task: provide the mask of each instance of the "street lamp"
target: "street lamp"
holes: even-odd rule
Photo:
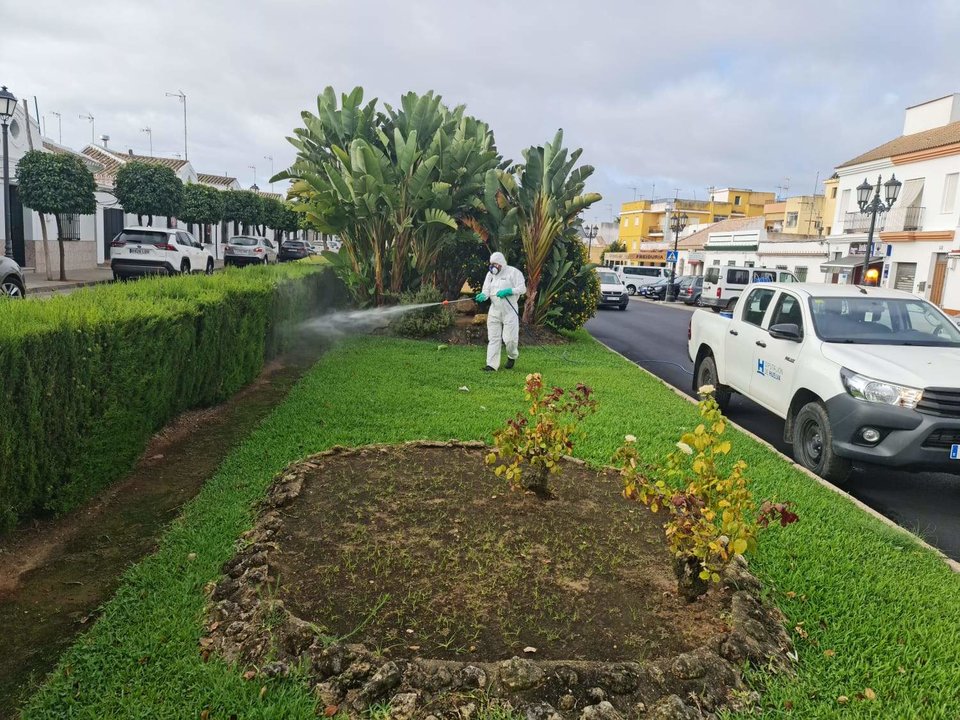
[[[9,178],[8,124],[17,109],[17,98],[7,90],[7,86],[1,86],[0,91],[0,124],[2,124],[3,182],[2,181],[5,238],[4,253],[6,257],[13,258],[12,229],[10,207]]]
[[[896,179],[894,174],[883,186],[885,199],[881,199],[880,194],[882,176],[879,176],[875,186],[869,183],[866,177],[863,183],[856,188],[859,208],[862,213],[870,212],[871,218],[868,235],[868,242],[862,270],[863,281],[867,280],[870,261],[873,253],[873,240],[877,214],[891,209],[897,199],[902,183]]]
[[[679,234],[683,231],[687,224],[689,219],[687,213],[677,213],[672,216],[670,226],[673,233],[673,260],[671,264],[671,270],[670,283],[665,293],[665,297],[668,302],[677,302],[677,296],[675,284]]]
[[[592,262],[591,258],[592,248],[592,240],[598,236],[598,227],[595,223],[594,225],[588,225],[583,228],[584,235],[588,240],[588,258],[587,263]]]

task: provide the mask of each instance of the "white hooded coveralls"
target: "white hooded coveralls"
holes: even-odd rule
[[[514,359],[518,358],[519,321],[518,298],[526,292],[525,280],[522,273],[516,268],[507,265],[506,260],[502,253],[494,252],[490,259],[490,264],[499,263],[502,267],[498,274],[488,273],[483,283],[482,292],[490,298],[490,307],[487,320],[488,346],[486,364],[495,369],[499,369],[502,344],[506,346],[508,358]],[[504,299],[496,296],[497,292],[507,288],[512,289],[512,294]]]

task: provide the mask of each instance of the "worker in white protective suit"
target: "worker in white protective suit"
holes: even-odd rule
[[[485,371],[496,371],[500,368],[501,346],[506,345],[507,357],[505,368],[512,368],[518,356],[519,326],[518,298],[526,292],[525,280],[521,271],[507,264],[504,254],[495,251],[490,257],[489,270],[484,281],[481,292],[476,295],[475,300],[480,303],[490,300],[490,306],[487,319],[488,343]]]

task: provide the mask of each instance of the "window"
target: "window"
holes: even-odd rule
[[[734,199],[734,205],[736,206],[740,206],[741,204],[741,197],[740,195],[736,195]]]
[[[845,189],[842,193],[840,203],[839,216],[838,216],[841,221],[844,220],[846,212],[848,211],[850,201],[851,193],[851,189]]]
[[[719,266],[721,262],[719,259],[714,259],[713,261],[713,265],[715,266]]]
[[[736,261],[734,260],[729,260],[727,264],[728,266],[732,266],[736,265]]]
[[[761,283],[776,282],[776,272],[768,270],[758,270],[753,272],[753,283]]]
[[[777,270],[786,270],[789,268],[785,265],[776,265],[775,268]]]
[[[960,347],[960,332],[955,325],[927,302],[917,299],[881,299],[862,296],[848,297],[810,298],[810,305],[817,335],[824,341],[851,344],[873,344],[899,346],[908,345],[952,347]]]
[[[788,212],[786,215],[786,228],[793,228],[797,227],[798,221],[798,212]]]
[[[628,218],[623,218],[622,223],[622,224],[625,228],[628,224]]]
[[[776,305],[770,322],[770,326],[778,324],[796,324],[800,329],[802,339],[803,334],[803,323],[800,302],[797,298],[786,293],[782,293],[779,300]]]
[[[727,280],[728,284],[745,285],[749,284],[749,271],[745,269],[732,269],[727,271]]]
[[[65,213],[59,215],[60,223],[61,238],[64,240],[78,241],[81,239],[80,230],[80,216],[77,214]]]
[[[806,282],[807,278],[808,268],[803,266],[797,266],[794,270],[794,274],[798,282]]]
[[[640,218],[639,217],[635,217],[634,220],[634,224],[635,226],[639,226],[640,222]]]
[[[728,219],[729,215],[721,215],[717,214],[719,215],[714,215],[714,222],[719,222]]]
[[[717,284],[719,280],[719,268],[712,267],[708,268],[706,274],[704,278],[704,282],[712,284]]]
[[[836,199],[837,195],[838,189],[837,187],[833,187],[831,190],[831,199]]]
[[[783,283],[787,283],[798,282],[795,277],[791,273],[787,272],[779,272],[779,282]]]
[[[771,289],[755,289],[747,296],[746,306],[743,315],[743,320],[758,327],[760,327],[770,302],[776,292]]]
[[[755,262],[753,261],[746,261],[745,264],[746,267],[750,268],[755,267]]]
[[[958,178],[960,178],[960,174],[956,173],[952,173],[945,176],[944,191],[942,206],[942,213],[950,213],[954,212],[958,183]]]

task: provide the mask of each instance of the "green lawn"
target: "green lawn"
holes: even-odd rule
[[[606,462],[627,433],[635,434],[644,457],[653,463],[670,451],[682,430],[696,421],[696,409],[639,369],[582,335],[571,346],[524,350],[516,371],[482,374],[483,349],[369,338],[341,345],[322,360],[254,434],[233,453],[166,535],[158,552],[129,571],[122,586],[93,629],[64,656],[57,671],[27,706],[24,718],[189,718],[209,709],[209,718],[313,718],[314,701],[295,679],[243,682],[239,673],[218,661],[202,662],[198,650],[204,604],[203,590],[232,552],[234,540],[251,523],[251,508],[276,472],[295,459],[329,447],[425,438],[489,439],[494,428],[521,406],[524,373],[541,370],[548,383],[569,386],[581,380],[595,387],[600,410],[581,424],[587,435],[575,454],[597,464]],[[960,703],[960,578],[931,554],[822,487],[749,438],[737,434],[734,454],[747,460],[758,496],[796,501],[800,523],[765,535],[753,564],[798,632],[794,633],[800,658],[797,676],[770,679],[764,697],[765,717],[823,717],[958,718]],[[856,697],[868,687],[876,693],[875,701]]]

